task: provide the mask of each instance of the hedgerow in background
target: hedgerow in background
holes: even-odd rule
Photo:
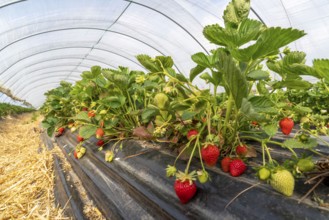
[[[189,78],[175,71],[172,57],[158,56],[153,58],[146,55],[138,55],[137,59],[148,72],[132,71],[125,67],[114,69],[102,69],[96,66],[82,73],[82,79],[73,86],[63,82],[60,87],[47,93],[47,100],[42,108],[45,114],[43,125],[47,128],[50,135],[56,130],[62,131],[61,126],[70,127],[72,131],[79,129],[79,143],[75,152],[80,152],[83,141],[94,135],[98,138],[97,148],[111,140],[115,142],[110,150],[106,152],[106,160],[111,162],[118,149],[118,144],[127,139],[134,138],[165,142],[178,149],[178,156],[174,163],[167,166],[167,176],[176,176],[175,190],[182,202],[185,203],[195,195],[195,181],[198,177],[199,183],[206,183],[209,178],[205,166],[214,166],[220,157],[226,157],[221,162],[222,169],[234,176],[240,176],[246,169],[246,158],[255,153],[250,146],[246,146],[242,141],[255,140],[260,143],[259,149],[262,153],[263,163],[257,170],[260,180],[268,180],[272,187],[287,196],[292,196],[294,185],[294,177],[301,177],[306,169],[301,169],[301,162],[314,163],[308,155],[302,157],[295,152],[294,148],[300,148],[314,152],[318,133],[306,126],[302,126],[295,136],[281,143],[271,139],[280,131],[289,136],[294,123],[293,119],[309,114],[314,115],[312,109],[302,103],[297,103],[287,98],[287,93],[297,90],[309,90],[313,85],[303,79],[302,74],[318,78],[323,82],[328,79],[329,60],[315,60],[312,67],[305,64],[305,53],[297,51],[290,51],[286,46],[305,35],[303,31],[290,28],[268,27],[258,21],[249,19],[250,1],[237,0],[229,3],[224,13],[224,28],[217,24],[206,26],[203,32],[205,37],[216,46],[210,54],[200,53],[192,55],[192,60],[198,65],[191,70]],[[272,159],[268,144],[275,144],[291,152],[293,157],[282,165]],[[211,85],[211,89],[201,90],[191,82],[198,76]],[[188,156],[188,161],[184,170],[177,170],[175,162],[183,155]],[[201,167],[199,170],[190,170],[190,164],[195,155],[199,158]],[[273,80],[270,76],[269,70],[274,71],[280,76],[280,80]],[[181,188],[187,187],[191,189],[187,196],[182,193]],[[222,87],[224,92],[218,93]]]
[[[0,103],[0,117],[3,117],[9,115],[13,115],[22,113],[35,111],[35,109],[31,108],[24,107],[15,105],[7,104],[9,103]]]

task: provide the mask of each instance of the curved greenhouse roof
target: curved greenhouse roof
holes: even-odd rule
[[[36,107],[40,107],[44,101],[44,93],[50,89],[57,87],[62,79],[73,83],[80,79],[80,73],[95,65],[99,65],[105,68],[115,68],[119,66],[127,66],[132,69],[143,70],[142,66],[137,62],[135,56],[139,54],[147,54],[151,56],[162,55],[168,55],[174,59],[176,70],[187,75],[195,65],[191,59],[191,55],[197,52],[208,52],[215,47],[201,34],[204,26],[216,23],[223,24],[222,13],[229,1],[207,0],[138,0],[134,1],[122,0],[96,0],[92,1],[82,0],[5,0],[0,3],[0,85],[3,89],[9,89],[12,96],[26,101]],[[325,0],[312,1],[308,0],[295,1],[287,0],[251,0],[251,17],[260,20],[268,26],[291,27],[305,31],[307,35],[290,45],[291,49],[303,51],[307,53],[307,63],[311,63],[314,58],[322,58],[329,57],[329,45],[327,39],[329,39],[329,17],[327,11],[329,11],[329,2]],[[0,102],[16,103],[13,99],[2,93],[0,97]]]

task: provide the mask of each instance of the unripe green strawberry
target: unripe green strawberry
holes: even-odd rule
[[[315,166],[315,165],[311,159],[307,158],[302,158],[304,159],[300,159],[297,163],[297,167],[299,171],[304,172],[308,172],[313,170]]]
[[[294,190],[295,182],[293,175],[287,170],[283,169],[279,169],[271,174],[270,181],[270,185],[277,191],[287,196],[292,196]]]
[[[258,172],[258,176],[260,180],[267,180],[269,178],[271,173],[270,170],[265,167],[262,167]]]
[[[201,171],[197,171],[197,176],[200,183],[206,183],[208,181],[209,177],[208,171],[207,173],[205,170],[199,170]]]
[[[166,105],[169,100],[168,96],[164,93],[157,93],[154,98],[154,104],[160,109],[166,108],[165,107]]]
[[[85,154],[86,150],[86,149],[87,148],[81,147],[79,151],[83,154]]]
[[[114,157],[114,155],[113,151],[106,151],[105,156],[105,161],[109,162],[113,162],[112,161]]]
[[[281,119],[279,123],[279,125],[283,134],[288,135],[290,134],[294,125],[294,121],[291,119],[286,117],[286,118]]]
[[[83,153],[79,151],[78,153],[77,151],[77,159],[80,159],[84,154]]]

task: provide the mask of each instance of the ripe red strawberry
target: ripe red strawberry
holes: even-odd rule
[[[78,159],[77,152],[78,151],[74,150],[74,156],[77,160]]]
[[[252,121],[251,124],[253,126],[258,126],[258,122],[256,121]]]
[[[65,128],[64,127],[60,127],[60,129],[59,127],[57,131],[62,134],[64,132]]]
[[[231,176],[236,177],[242,175],[245,171],[247,167],[246,166],[244,162],[240,159],[234,159],[229,165],[229,171],[231,175]]]
[[[224,172],[229,172],[230,168],[229,170],[229,164],[231,163],[232,159],[233,158],[231,158],[227,156],[223,158],[221,162],[221,167]]]
[[[220,154],[220,152],[217,146],[215,145],[209,144],[205,146],[201,149],[201,154],[202,158],[207,165],[210,166],[214,166],[216,163]]]
[[[188,131],[187,135],[187,139],[189,140],[196,136],[197,134],[198,136],[198,131],[194,129],[192,129]]]
[[[90,118],[95,117],[95,112],[96,111],[92,110],[88,112],[88,117]]]
[[[294,125],[294,123],[292,119],[286,117],[282,119],[281,119],[279,123],[279,125],[283,134],[288,135],[290,134],[292,129]]]
[[[180,200],[182,202],[180,203],[186,204],[189,200],[193,198],[197,190],[197,188],[195,183],[196,182],[187,180],[183,181],[179,179],[177,179],[174,184],[174,187],[176,194]]]
[[[101,128],[97,128],[96,133],[96,137],[97,139],[101,139],[104,135],[105,134],[103,129]]]
[[[77,137],[77,141],[80,142],[84,141],[84,138],[79,135]]]
[[[245,157],[247,155],[248,151],[248,150],[247,146],[243,145],[240,145],[236,147],[236,154],[241,157]]]
[[[96,144],[98,146],[103,146],[104,145],[104,141],[102,140],[98,140]]]

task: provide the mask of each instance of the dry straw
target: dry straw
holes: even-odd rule
[[[54,182],[53,161],[52,152],[45,150],[40,140],[40,134],[37,121],[31,122],[31,114],[25,114],[14,118],[9,117],[0,121],[0,219],[70,219],[63,216],[63,210],[54,206],[53,186]]]
[[[32,121],[35,117],[31,114],[25,114],[15,117],[8,117],[5,119],[0,119],[0,220],[11,219],[72,219],[64,216],[64,209],[55,206],[54,197],[54,185],[53,154],[57,154],[63,163],[64,170],[68,171],[72,173],[70,166],[66,160],[60,149],[56,146],[52,151],[47,151],[40,139],[40,130],[39,128],[40,120]],[[90,219],[104,219],[98,209],[92,205],[92,201],[87,198],[85,190],[81,183],[77,186],[84,199],[85,206],[83,211],[86,217]],[[78,183],[81,181],[77,179],[74,183]]]

